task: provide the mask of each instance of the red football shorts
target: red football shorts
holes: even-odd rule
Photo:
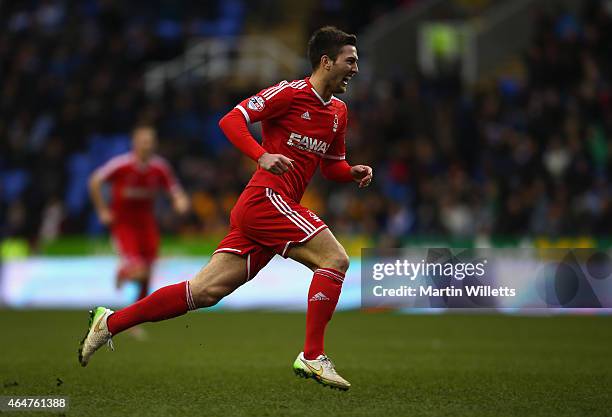
[[[321,231],[328,227],[315,213],[270,188],[260,187],[248,187],[243,191],[231,213],[230,220],[230,231],[220,243],[215,253],[224,252],[238,254],[247,258],[247,280],[252,279],[270,260],[276,253],[286,258],[289,248],[293,245],[305,242],[309,240]]]
[[[112,235],[114,244],[121,259],[118,274],[118,279],[129,279],[133,275],[135,271],[145,268],[150,268],[158,256],[159,240],[159,233],[153,219],[151,222],[119,222],[112,225]]]

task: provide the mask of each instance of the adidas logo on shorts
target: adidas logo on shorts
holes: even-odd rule
[[[313,296],[309,299],[309,302],[316,301],[326,301],[330,299],[324,294],[325,293],[319,292]]]

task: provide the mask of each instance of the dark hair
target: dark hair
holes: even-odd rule
[[[327,55],[331,60],[335,61],[339,53],[343,46],[348,45],[356,46],[356,36],[352,34],[349,34],[333,26],[325,26],[315,31],[308,42],[308,57],[312,66],[313,70],[318,68],[322,56]]]
[[[133,126],[131,131],[133,135],[136,131],[143,129],[150,129],[156,132],[157,130],[155,125],[145,120],[142,120],[133,125]]]

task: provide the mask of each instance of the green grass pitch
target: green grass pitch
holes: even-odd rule
[[[141,343],[124,334],[115,337],[115,353],[105,348],[95,355],[86,369],[77,364],[77,348],[87,322],[87,312],[0,311],[0,395],[65,395],[70,397],[68,416],[504,416],[611,416],[612,408],[612,317],[598,316],[521,317],[494,315],[452,315],[420,316],[385,313],[350,312],[337,314],[328,329],[327,351],[339,370],[353,385],[350,391],[342,392],[323,387],[313,381],[295,378],[290,367],[301,347],[303,338],[304,315],[299,313],[231,312],[192,313],[174,320],[144,325],[150,340]],[[19,412],[12,415],[50,415],[43,412],[29,413]]]

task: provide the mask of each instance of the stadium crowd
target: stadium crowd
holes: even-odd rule
[[[602,235],[612,230],[612,191],[609,181],[612,171],[612,17],[604,2],[588,2],[580,16],[560,11],[537,14],[533,42],[524,55],[526,79],[500,79],[477,88],[462,86],[458,79],[429,79],[412,73],[392,79],[355,80],[347,100],[351,116],[347,142],[349,162],[371,164],[375,169],[375,182],[366,192],[316,179],[305,196],[304,204],[320,214],[337,234],[367,234],[398,241],[409,235],[489,236],[494,235]],[[25,236],[32,242],[62,234],[101,233],[86,192],[87,175],[109,155],[127,149],[129,128],[137,121],[150,120],[159,128],[161,154],[169,159],[192,200],[192,214],[182,220],[160,211],[162,227],[167,232],[186,234],[224,233],[230,209],[255,166],[240,155],[223,136],[216,123],[234,104],[265,86],[257,85],[239,89],[222,81],[202,88],[167,87],[163,96],[155,99],[146,96],[142,74],[148,62],[170,58],[181,52],[190,36],[239,35],[247,11],[245,1],[219,1],[214,8],[173,9],[173,2],[160,1],[156,16],[147,15],[146,2],[131,2],[129,7],[112,1],[86,1],[77,8],[56,0],[48,0],[11,7],[0,3],[0,56],[0,225],[5,236]]]

